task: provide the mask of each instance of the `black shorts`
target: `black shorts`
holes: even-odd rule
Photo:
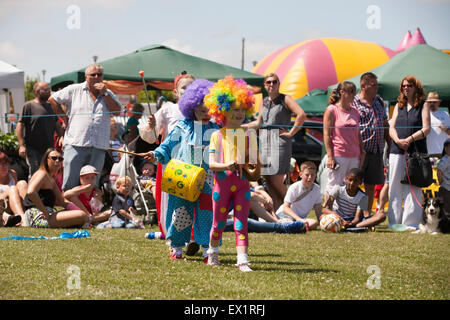
[[[364,184],[373,185],[384,184],[385,180],[384,174],[384,170],[383,153],[366,153],[364,163],[362,167],[364,174]]]

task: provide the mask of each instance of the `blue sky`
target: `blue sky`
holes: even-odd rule
[[[252,61],[258,61],[278,49],[297,42],[324,37],[344,38],[375,42],[395,50],[408,29],[413,33],[419,26],[428,44],[440,49],[450,49],[450,0],[401,0],[397,1],[373,0],[308,1],[294,0],[230,0],[226,1],[202,0],[189,1],[173,0],[144,1],[108,0],[18,0],[0,0],[0,59],[24,70],[27,76],[35,76],[46,70],[45,81],[55,76],[81,68],[91,63],[94,55],[99,56],[98,62],[120,55],[127,54],[141,47],[152,44],[163,44],[183,52],[240,68],[241,62],[242,38],[245,38],[245,70],[252,70]],[[367,22],[373,15],[373,11],[366,13],[370,5],[378,8],[378,28],[367,28]],[[79,10],[79,15],[73,11],[66,11],[74,6]]]

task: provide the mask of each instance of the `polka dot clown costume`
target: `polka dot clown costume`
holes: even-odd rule
[[[232,204],[234,213],[234,226],[236,238],[237,258],[237,265],[240,270],[245,272],[252,271],[249,267],[247,251],[248,251],[248,237],[247,222],[251,197],[249,183],[239,166],[247,162],[256,163],[257,157],[257,139],[254,131],[247,130],[241,127],[241,123],[252,114],[254,101],[253,93],[247,89],[246,83],[241,79],[234,80],[232,76],[228,76],[218,82],[210,89],[210,93],[205,98],[205,106],[209,108],[209,113],[217,123],[224,127],[211,135],[210,150],[210,167],[215,173],[214,187],[212,191],[213,209],[213,223],[210,235],[210,246],[208,252],[208,265],[219,266],[218,256],[219,246],[226,223],[228,214]]]
[[[167,207],[166,222],[167,233],[166,238],[171,241],[171,250],[170,259],[182,259],[183,247],[190,241],[192,233],[196,243],[202,246],[205,258],[209,243],[209,234],[212,223],[212,204],[211,196],[214,178],[208,164],[204,159],[207,159],[209,143],[209,135],[218,129],[218,125],[211,121],[203,102],[204,97],[208,92],[213,83],[205,79],[197,79],[188,86],[179,101],[179,108],[185,119],[179,121],[176,126],[160,146],[154,150],[154,156],[161,164],[166,164],[173,158],[201,167],[206,170],[207,176],[202,191],[198,199],[194,202],[169,194]]]

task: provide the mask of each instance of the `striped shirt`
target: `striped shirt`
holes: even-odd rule
[[[353,101],[353,105],[358,111],[360,115],[360,120],[359,124],[363,143],[366,152],[375,153],[382,153],[384,149],[384,121],[388,119],[384,107],[384,102],[378,94],[374,100],[372,106],[370,106],[361,100],[359,93]]]
[[[349,196],[346,190],[346,185],[341,186],[337,185],[332,188],[330,195],[335,199],[333,206],[333,210],[337,212],[344,220],[350,220],[354,218],[358,209],[364,210],[368,210],[368,198],[366,194],[362,191],[358,190],[357,194],[353,197]]]

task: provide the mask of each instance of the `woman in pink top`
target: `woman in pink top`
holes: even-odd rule
[[[360,117],[357,109],[351,106],[356,92],[356,86],[351,82],[345,81],[338,84],[337,88],[333,90],[329,100],[330,105],[327,108],[324,114],[324,142],[328,158],[327,164],[328,172],[328,181],[326,189],[327,195],[334,185],[342,185],[347,174],[353,167],[360,167],[364,160],[365,153],[359,128],[359,121]]]

